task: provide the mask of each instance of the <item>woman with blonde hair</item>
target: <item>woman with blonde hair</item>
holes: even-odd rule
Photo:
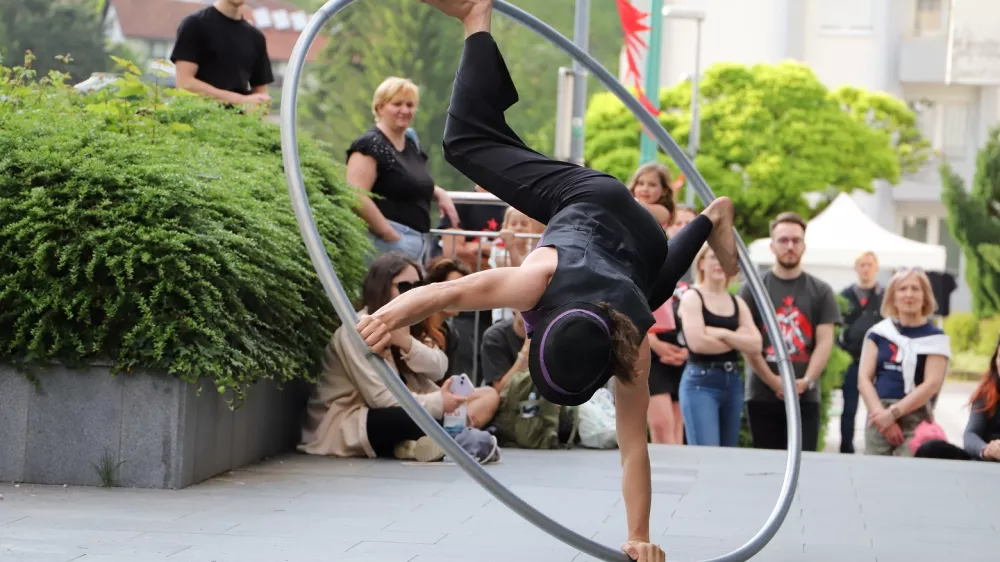
[[[697,283],[681,297],[679,312],[681,330],[688,349],[688,360],[679,385],[680,403],[688,445],[733,447],[737,445],[743,410],[744,384],[740,374],[738,361],[741,353],[760,353],[762,338],[745,301],[727,290],[732,278],[726,274],[712,250],[706,245],[701,249],[693,264]]]
[[[932,401],[939,392],[944,380],[950,355],[950,339],[928,319],[937,309],[928,276],[920,268],[905,268],[895,273],[885,291],[881,311],[884,319],[872,327],[866,335],[858,371],[858,388],[869,414],[865,435],[865,455],[913,456],[908,444],[921,422],[932,421]]]
[[[441,210],[456,226],[459,222],[456,208],[447,192],[435,184],[427,164],[428,157],[415,141],[415,137],[408,134],[419,103],[419,93],[416,84],[404,78],[388,77],[374,92],[371,109],[376,122],[352,143],[347,151],[347,183],[362,190],[362,203],[359,213],[369,226],[369,237],[377,253],[369,258],[369,264],[379,254],[396,251],[421,262],[428,251],[426,237],[431,227],[430,209],[432,200],[436,200]],[[376,196],[373,200],[366,191]]]

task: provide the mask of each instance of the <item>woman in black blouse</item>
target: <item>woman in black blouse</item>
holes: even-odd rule
[[[347,151],[347,183],[371,192],[375,197],[364,196],[360,214],[368,224],[372,242],[378,254],[396,251],[422,262],[428,248],[426,235],[430,228],[430,200],[435,199],[443,213],[447,215],[454,225],[458,224],[457,212],[447,192],[435,184],[427,165],[427,156],[406,132],[412,122],[419,100],[417,87],[410,81],[403,78],[389,77],[377,88],[373,96],[372,109],[376,123],[353,142]]]

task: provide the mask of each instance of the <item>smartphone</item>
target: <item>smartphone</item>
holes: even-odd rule
[[[468,376],[465,373],[452,376],[452,382],[449,390],[456,395],[466,397],[471,395],[475,389],[475,388]]]

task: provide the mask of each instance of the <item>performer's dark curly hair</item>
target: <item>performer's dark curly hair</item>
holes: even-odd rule
[[[638,358],[638,347],[641,342],[641,336],[638,329],[628,316],[616,310],[606,303],[599,303],[599,307],[607,313],[611,321],[610,327],[612,342],[612,363],[611,367],[613,376],[626,383],[632,382],[636,375],[636,369],[635,365]]]

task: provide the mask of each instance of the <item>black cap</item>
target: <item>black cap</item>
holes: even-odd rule
[[[568,406],[576,406],[586,402],[612,377],[611,364],[613,349],[610,318],[602,308],[590,303],[573,302],[553,310],[534,326],[529,356],[529,368],[532,379],[541,396],[552,403]]]

